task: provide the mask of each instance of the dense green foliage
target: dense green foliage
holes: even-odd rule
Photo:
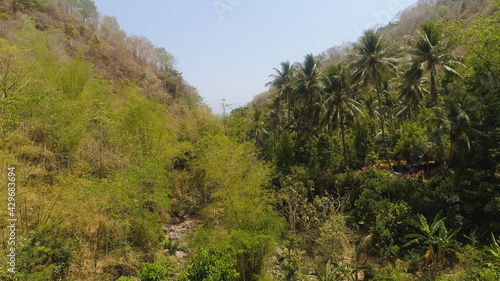
[[[148,264],[150,263],[144,263],[141,268],[137,273],[138,277],[143,281],[161,281],[166,279],[167,275],[168,272],[166,268],[156,263]]]
[[[199,250],[197,255],[191,258],[184,270],[179,276],[178,280],[187,280],[228,281],[233,281],[237,280],[238,274],[234,268],[236,266],[236,262],[227,252],[217,248],[211,248],[208,250]]]
[[[399,21],[377,30],[367,30],[357,43],[327,52],[321,56],[306,55],[302,63],[283,62],[271,77],[269,92],[247,107],[219,116],[212,114],[195,91],[175,68],[172,55],[143,37],[125,35],[114,16],[100,17],[92,0],[18,0],[0,2],[0,166],[5,172],[8,167],[16,167],[18,236],[16,276],[2,269],[3,280],[131,280],[133,275],[145,280],[307,280],[312,273],[320,280],[494,280],[500,279],[500,101],[498,94],[500,83],[500,2],[468,1],[420,1],[413,9],[403,12]],[[170,241],[170,230],[193,218],[197,221],[187,237]],[[3,241],[0,261],[5,262],[8,245]],[[6,186],[6,178],[0,177],[0,185]],[[2,213],[4,225],[8,214]],[[0,196],[6,202],[6,192]]]
[[[353,269],[382,260],[396,263],[379,270],[365,270],[365,276],[409,280],[413,278],[474,280],[469,270],[451,277],[443,275],[454,266],[464,264],[455,257],[465,250],[481,252],[480,261],[474,267],[477,278],[494,279],[500,268],[486,261],[495,258],[495,246],[483,251],[482,245],[489,243],[491,233],[498,234],[500,230],[498,222],[499,172],[498,159],[499,137],[497,60],[491,59],[499,55],[496,40],[500,30],[498,24],[500,3],[493,1],[473,11],[489,10],[479,17],[473,16],[466,0],[461,7],[445,1],[422,1],[415,9],[415,15],[427,7],[438,8],[435,21],[421,21],[415,31],[394,40],[388,38],[399,32],[397,25],[368,31],[342,55],[338,49],[317,57],[306,55],[303,62],[293,64],[285,62],[272,74],[267,104],[256,99],[255,104],[226,118],[233,123],[252,125],[233,128],[257,143],[262,158],[275,165],[272,184],[278,199],[278,207],[289,224],[291,233],[300,241],[299,246],[312,261],[308,265],[329,266],[330,272],[317,271],[321,278],[345,279],[350,274],[331,277],[348,265]],[[462,20],[452,20],[451,14],[461,15]],[[437,218],[429,225],[426,218]]]

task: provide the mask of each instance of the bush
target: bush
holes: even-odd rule
[[[319,171],[325,172],[329,170],[337,170],[337,168],[343,165],[342,150],[342,144],[340,139],[337,136],[331,137],[325,134],[323,134],[318,138],[316,152],[317,154],[315,158],[317,166],[316,169],[319,169]]]
[[[221,280],[228,281],[236,281],[239,275],[234,268],[236,265],[236,261],[229,255],[227,250],[223,250],[219,248],[215,247],[208,250],[199,249],[198,255],[190,258],[187,264],[182,271],[178,278],[179,281],[203,280],[210,281],[217,281]]]
[[[127,277],[123,276],[118,279],[115,281],[134,281],[136,280],[132,277]]]
[[[28,280],[39,280],[38,277],[44,276],[43,279],[50,278],[54,280],[58,280],[65,277],[68,273],[70,265],[73,260],[73,246],[63,239],[64,235],[63,229],[45,226],[43,226],[30,233],[26,241],[20,244],[19,255],[19,272],[21,276],[26,276]]]
[[[294,153],[293,149],[294,145],[294,142],[290,134],[285,132],[281,136],[277,145],[275,156],[276,166],[282,169],[287,172],[289,172],[289,168],[294,165]]]
[[[399,253],[400,247],[405,241],[403,239],[408,230],[409,222],[409,217],[411,213],[411,209],[404,201],[396,204],[392,203],[384,205],[384,209],[381,209],[379,215],[377,215],[375,224],[371,229],[374,249],[378,255],[390,257],[394,257]]]
[[[325,262],[329,260],[336,262],[340,262],[343,260],[344,256],[350,249],[349,239],[348,235],[350,231],[346,225],[345,217],[341,215],[335,215],[325,222],[324,224],[320,229],[320,237],[317,242],[317,247],[319,250],[321,256]]]
[[[452,276],[444,275],[445,276],[441,276],[436,280],[439,281],[454,281],[458,280],[456,278]]]
[[[301,252],[297,251],[287,250],[277,256],[277,269],[273,273],[276,279],[282,281],[296,281],[303,280],[304,277],[302,273],[303,265],[302,266]]]
[[[380,209],[385,205],[389,203],[389,201],[370,189],[365,189],[362,193],[360,197],[355,201],[355,209],[353,213],[354,217],[356,223],[363,225],[367,224],[369,226],[375,224],[377,215]]]
[[[0,12],[0,20],[6,20],[10,19],[10,16],[4,12]]]
[[[357,223],[371,227],[370,231],[373,236],[373,249],[372,254],[393,257],[399,253],[400,245],[404,244],[404,237],[408,230],[409,226],[409,218],[411,214],[411,209],[406,202],[402,201],[395,203],[391,202],[370,189],[365,189],[359,199],[355,203],[356,208],[353,213]]]
[[[394,265],[390,264],[389,264],[376,273],[376,280],[406,280],[408,281],[417,280],[417,278],[406,272],[409,265],[409,264],[397,259]]]
[[[243,280],[259,280],[259,276],[261,273],[265,263],[265,259],[270,256],[273,249],[273,240],[271,236],[262,234],[256,234],[243,231],[235,231],[230,238],[230,246],[234,249],[240,275],[244,276]]]
[[[458,255],[459,260],[463,267],[466,272],[470,272],[474,270],[477,266],[481,265],[483,261],[482,257],[483,253],[474,247],[475,246],[470,245],[466,245],[463,253]]]
[[[161,226],[158,215],[149,212],[144,209],[139,215],[140,217],[130,219],[130,236],[128,239],[131,244],[144,250],[149,250],[158,246],[164,236],[161,230]]]
[[[395,149],[396,152],[399,152],[400,156],[409,163],[415,163],[419,161],[420,157],[424,154],[427,149],[426,144],[427,138],[425,134],[424,128],[415,122],[407,121],[402,124],[402,127],[399,140],[397,142]]]
[[[138,277],[143,281],[157,281],[166,280],[166,277],[168,273],[168,269],[156,263],[148,264],[150,263],[144,263],[141,268],[137,273]]]
[[[438,12],[439,17],[442,18],[446,17],[446,16],[450,15],[451,12],[449,7],[442,5],[440,6],[439,6],[437,10]]]
[[[71,24],[65,23],[64,28],[64,32],[66,36],[66,38],[71,39],[76,39],[77,37],[76,28]]]

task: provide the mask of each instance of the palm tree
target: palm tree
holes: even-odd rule
[[[410,120],[413,114],[417,122],[421,102],[424,98],[424,96],[429,93],[424,87],[428,80],[422,78],[422,70],[418,69],[412,69],[410,68],[405,74],[403,81],[399,88],[399,97],[401,104],[396,113],[396,116],[405,117]]]
[[[327,96],[326,105],[326,110],[324,120],[325,125],[328,126],[330,123],[339,125],[341,130],[341,135],[343,147],[343,155],[346,168],[348,169],[348,165],[345,140],[345,127],[344,125],[347,120],[353,118],[362,112],[360,110],[361,104],[352,98],[349,94],[351,89],[348,80],[345,67],[339,64],[338,66],[331,68],[328,74],[323,78],[324,90]]]
[[[282,127],[283,117],[283,112],[281,111],[281,107],[282,105],[280,96],[278,95],[273,99],[269,99],[267,102],[270,109],[267,114],[268,119],[269,117],[270,125],[273,130],[273,146],[274,152],[276,149],[276,144],[279,138],[280,131]]]
[[[383,108],[381,112],[383,112],[387,118],[392,119],[393,117],[393,113],[392,113],[395,103],[396,105],[396,100],[395,96],[391,93],[391,89],[390,85],[389,80],[386,79],[382,82],[381,93],[383,100]]]
[[[449,155],[450,163],[454,163],[459,171],[460,170],[465,160],[465,154],[471,150],[471,142],[470,137],[474,135],[483,135],[483,133],[476,129],[467,112],[474,110],[474,103],[471,104],[466,98],[459,100],[449,98],[445,99],[443,108],[436,108],[439,110],[437,116],[429,120],[431,125],[435,125],[436,129],[432,132],[431,136],[435,137],[444,134],[448,134],[450,142],[450,148]],[[457,180],[460,173],[456,173]]]
[[[420,74],[421,77],[426,71],[430,73],[430,92],[432,102],[437,103],[437,67],[439,66],[446,73],[456,76],[460,76],[460,74],[453,68],[457,66],[462,65],[451,53],[449,46],[443,41],[443,37],[439,28],[433,23],[423,23],[420,29],[418,39],[410,38],[410,47],[408,51],[412,56],[412,65],[410,70],[416,75]]]
[[[378,110],[378,105],[377,97],[375,93],[368,93],[368,94],[362,97],[361,102],[363,106],[366,110],[369,116],[371,116],[376,120],[380,120],[380,114]]]
[[[303,101],[306,109],[310,125],[310,126],[314,127],[318,125],[321,108],[321,101],[323,89],[322,84],[322,76],[315,58],[312,54],[307,54],[302,64],[298,64],[298,71],[294,89],[296,98]]]
[[[282,100],[286,100],[287,105],[288,109],[288,122],[287,126],[289,127],[291,123],[291,119],[292,95],[293,70],[292,66],[289,61],[281,62],[281,70],[273,68],[276,73],[268,76],[274,79],[266,84],[266,86],[271,86],[275,87],[278,91],[278,97]]]
[[[359,81],[364,85],[370,83],[375,85],[379,105],[379,109],[381,121],[381,127],[386,159],[390,163],[385,134],[385,124],[384,115],[382,112],[382,103],[380,95],[382,87],[382,73],[389,72],[397,73],[397,70],[395,66],[395,60],[387,57],[387,50],[381,36],[377,35],[374,30],[367,30],[364,34],[359,43],[354,45],[354,61],[349,65],[355,69],[352,78],[355,81]]]

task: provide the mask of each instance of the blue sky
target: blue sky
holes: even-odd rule
[[[328,0],[206,0],[94,0],[102,15],[116,16],[123,30],[129,35],[141,35],[146,37],[159,47],[163,47],[176,58],[176,67],[190,84],[197,88],[205,103],[209,105],[215,113],[221,113],[222,98],[235,107],[242,106],[251,101],[253,97],[267,90],[264,85],[270,80],[269,75],[283,61],[302,61],[304,56],[309,53],[317,55],[331,47],[346,42],[357,40],[362,31],[376,25],[385,24],[396,17],[398,12],[417,2],[416,0],[352,0],[348,1]]]

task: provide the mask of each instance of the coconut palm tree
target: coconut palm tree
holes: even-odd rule
[[[450,99],[445,99],[444,104],[442,108],[438,108],[439,112],[437,117],[431,119],[431,124],[436,124],[438,128],[434,130],[432,135],[448,134],[450,141],[450,161],[459,165],[464,161],[464,153],[471,151],[471,144],[470,137],[473,135],[483,135],[480,131],[474,128],[474,126],[467,112],[470,110],[474,110],[472,105],[466,100],[458,101]]]
[[[281,109],[282,105],[281,99],[279,95],[277,95],[274,99],[270,99],[266,102],[268,105],[270,109],[267,114],[267,116],[269,119],[270,126],[272,127],[273,143],[273,149],[276,150],[276,144],[279,138],[280,132],[282,129],[282,125],[284,117],[284,115]]]
[[[276,68],[272,68],[277,72],[268,76],[274,79],[265,85],[275,87],[278,91],[278,97],[282,100],[286,100],[287,107],[288,111],[288,118],[287,127],[289,127],[291,123],[291,119],[292,115],[291,116],[292,98],[292,93],[293,87],[292,89],[293,75],[293,68],[289,61],[281,62],[281,70]]]
[[[410,47],[408,51],[412,57],[411,61],[412,65],[410,70],[413,74],[422,76],[426,72],[430,72],[430,92],[432,102],[437,103],[437,68],[440,67],[445,73],[456,76],[461,76],[454,68],[458,66],[462,65],[451,53],[449,46],[443,41],[443,37],[439,28],[433,23],[423,23],[420,28],[419,34],[417,39],[409,37]]]
[[[345,124],[347,120],[351,120],[356,116],[361,113],[361,104],[352,98],[350,94],[351,89],[346,72],[346,67],[339,65],[329,69],[330,70],[328,74],[324,76],[323,82],[324,86],[324,91],[327,98],[325,103],[326,109],[325,115],[323,120],[325,126],[329,126],[331,124],[335,124],[340,127],[343,147],[343,152],[345,167],[348,168],[348,164],[345,140]]]
[[[409,69],[404,75],[402,84],[399,87],[399,99],[401,103],[396,112],[396,116],[409,119],[413,116],[415,117],[415,121],[417,121],[420,107],[422,101],[429,92],[424,88],[428,81],[424,78],[422,78],[422,71],[419,69],[415,70]]]
[[[371,84],[375,85],[379,107],[381,127],[386,159],[389,163],[390,161],[387,147],[385,131],[385,120],[382,108],[382,101],[380,95],[382,88],[383,74],[388,73],[397,73],[394,59],[387,57],[388,55],[382,36],[380,36],[373,30],[367,30],[361,38],[360,42],[354,45],[354,50],[355,52],[353,56],[354,60],[349,66],[353,68],[354,70],[352,77],[353,81],[359,81],[362,85]]]
[[[314,128],[319,125],[319,119],[321,110],[323,89],[322,80],[322,74],[316,60],[312,54],[306,55],[303,63],[298,65],[298,71],[294,86],[294,96],[303,102],[307,113],[307,118],[311,127]]]
[[[378,111],[378,104],[377,97],[375,93],[368,93],[368,94],[364,96],[360,99],[362,104],[369,116],[371,116],[376,120],[380,120],[380,114]]]
[[[449,155],[449,166],[455,170],[454,175],[454,185],[458,186],[468,154],[470,155],[472,142],[470,137],[485,137],[485,134],[474,127],[478,126],[470,118],[469,113],[473,112],[478,110],[478,104],[474,101],[465,96],[458,98],[445,97],[443,107],[436,107],[436,116],[427,120],[430,128],[433,128],[430,137],[437,140],[442,135],[447,134],[450,142]]]

